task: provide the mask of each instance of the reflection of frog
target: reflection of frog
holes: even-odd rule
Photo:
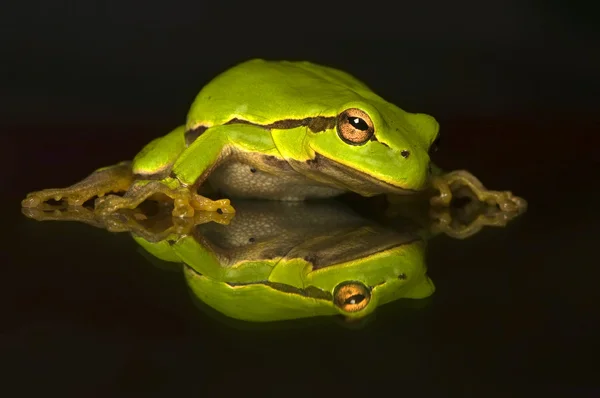
[[[185,276],[192,293],[203,302],[229,317],[253,321],[272,321],[341,313],[346,319],[360,319],[373,312],[377,306],[402,298],[420,299],[430,296],[435,288],[426,274],[424,255],[427,240],[436,234],[452,228],[452,222],[439,229],[440,214],[428,212],[427,201],[421,201],[412,207],[407,203],[403,203],[404,219],[392,219],[389,227],[368,220],[354,213],[338,202],[301,202],[239,201],[235,219],[229,214],[219,215],[213,212],[197,212],[193,218],[171,217],[171,207],[159,204],[157,214],[151,215],[142,208],[100,216],[91,210],[81,207],[41,214],[31,209],[23,209],[29,216],[41,219],[79,220],[113,231],[129,231],[137,243],[154,257],[177,265],[183,263]],[[475,224],[482,223],[481,218],[471,217]]]
[[[133,234],[134,239],[148,252],[161,260],[185,264],[184,273],[189,286],[195,297],[216,310],[232,318],[260,322],[340,314],[349,319],[360,319],[373,312],[377,306],[401,298],[417,299],[430,296],[435,288],[427,276],[424,258],[425,241],[417,234],[397,232],[366,220],[335,202],[319,203],[255,201],[236,201],[237,213],[229,225],[214,223],[191,224],[175,233],[171,230],[154,234],[147,230],[144,236]],[[155,225],[155,220],[145,221],[141,224]]]
[[[210,223],[196,227],[194,234],[180,237],[167,246],[159,246],[161,250],[167,249],[169,257],[173,253],[187,265],[184,269],[187,282],[195,295],[207,304],[230,317],[253,321],[274,321],[340,313],[349,319],[363,318],[378,306],[400,298],[418,299],[430,296],[435,288],[427,276],[424,258],[425,241],[415,234],[401,233],[385,228],[341,209],[337,203],[312,205],[300,203],[239,202],[237,215],[228,226]],[[153,250],[157,246],[137,236],[136,241],[144,247]]]
[[[29,194],[22,204],[28,208],[43,207],[46,201],[64,199],[71,205],[80,205],[98,195],[96,206],[99,214],[107,214],[120,209],[132,209],[148,198],[173,198],[174,204],[173,216],[192,217],[195,210],[234,212],[228,199],[212,200],[198,194],[198,188],[207,179],[215,189],[229,196],[290,200],[331,197],[350,190],[366,197],[381,194],[411,194],[432,186],[441,192],[437,204],[448,205],[451,197],[450,183],[462,183],[479,190],[479,200],[492,201],[507,211],[525,207],[525,202],[509,193],[488,191],[474,183],[474,177],[463,170],[445,175],[430,162],[429,152],[438,138],[438,123],[431,116],[406,112],[375,94],[366,85],[342,71],[305,62],[280,62],[252,60],[234,67],[217,77],[201,90],[188,113],[186,124],[149,143],[132,161],[97,170],[86,179],[66,189],[49,189]],[[104,195],[111,192],[126,192],[124,196]]]

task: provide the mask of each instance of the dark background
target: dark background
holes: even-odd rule
[[[417,396],[488,396],[551,392],[576,397],[598,393],[598,260],[594,245],[598,235],[598,153],[600,78],[598,7],[591,2],[493,0],[349,5],[283,3],[262,8],[253,3],[157,2],[4,2],[0,10],[1,41],[0,90],[5,235],[2,266],[2,319],[0,323],[0,373],[4,390],[18,389],[26,396],[42,391],[88,396],[146,393],[253,393],[366,395],[396,389],[398,394],[415,390]],[[303,323],[273,330],[241,330],[199,311],[192,305],[180,276],[151,266],[137,251],[132,239],[72,223],[37,223],[20,215],[18,203],[28,191],[71,184],[98,167],[132,157],[145,143],[184,122],[188,107],[200,88],[218,73],[240,61],[257,57],[272,59],[303,59],[344,69],[365,81],[378,93],[406,110],[434,114],[442,124],[443,144],[436,160],[446,169],[468,168],[492,189],[510,189],[530,202],[529,212],[505,229],[489,229],[464,242],[441,237],[431,242],[429,269],[438,290],[427,307],[413,311],[394,304],[379,309],[375,320],[362,330],[347,330],[332,322]]]

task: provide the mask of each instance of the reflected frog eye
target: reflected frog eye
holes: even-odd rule
[[[334,304],[343,311],[350,312],[356,312],[365,308],[369,303],[371,296],[370,291],[366,286],[359,282],[345,282],[336,286],[334,293]]]
[[[353,108],[344,111],[338,115],[337,122],[337,131],[340,138],[345,142],[352,145],[361,145],[366,143],[374,135],[374,128],[372,120],[367,113],[359,109]]]

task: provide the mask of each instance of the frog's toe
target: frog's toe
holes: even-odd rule
[[[211,212],[218,212],[222,214],[231,214],[235,213],[235,210],[231,204],[229,199],[225,199],[213,200],[207,198],[200,195],[194,195],[190,201],[190,205],[196,210]]]
[[[527,206],[527,202],[521,198],[517,197],[510,197],[501,207],[501,209],[507,212],[521,212],[525,210]]]
[[[103,206],[105,206],[105,204],[107,197],[103,197],[97,197],[94,202],[94,208],[97,210]]]
[[[489,204],[498,206],[499,209],[505,212],[517,212],[525,210],[527,206],[527,202],[523,199],[519,197],[515,196],[510,192],[504,192],[495,198],[494,197],[490,198],[492,203],[487,202]]]
[[[448,206],[449,202],[450,202],[447,198],[446,196],[438,195],[439,196],[434,196],[430,198],[430,204],[433,206]]]
[[[95,212],[101,216],[105,216],[109,215],[113,213],[117,210],[123,207],[122,201],[122,197],[112,196],[106,196],[95,199],[94,206]]]
[[[218,205],[218,207],[217,211],[220,211],[221,214],[231,214],[235,213],[235,210],[231,204],[229,199],[222,199],[214,202]]]
[[[84,197],[76,196],[70,196],[66,198],[69,206],[80,206],[89,198]]]
[[[172,216],[180,218],[189,218],[194,216],[194,209],[187,201],[181,200],[177,200],[176,198],[175,202],[175,206],[172,213]]]
[[[42,202],[42,200],[39,196],[30,194],[24,199],[23,199],[21,203],[22,207],[27,208],[34,208],[39,206]]]
[[[513,197],[513,201],[517,207],[519,211],[525,211],[527,208],[528,204],[526,200],[520,197],[515,197],[517,196]]]
[[[41,219],[43,215],[43,211],[34,207],[29,207],[23,206],[22,210],[21,210],[24,215],[29,218],[36,219],[36,220]]]
[[[498,205],[502,211],[507,212],[512,212],[517,210],[517,206],[512,201],[508,200],[498,203]]]

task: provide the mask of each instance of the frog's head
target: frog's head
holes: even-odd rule
[[[431,172],[429,152],[437,145],[439,128],[437,121],[429,115],[408,113],[392,104],[379,99],[371,101],[355,101],[343,104],[337,111],[335,122],[331,121],[329,129],[315,134],[310,142],[310,147],[316,154],[315,161],[317,169],[325,170],[325,174],[354,191],[367,196],[382,193],[405,193],[422,190],[426,187]]]

